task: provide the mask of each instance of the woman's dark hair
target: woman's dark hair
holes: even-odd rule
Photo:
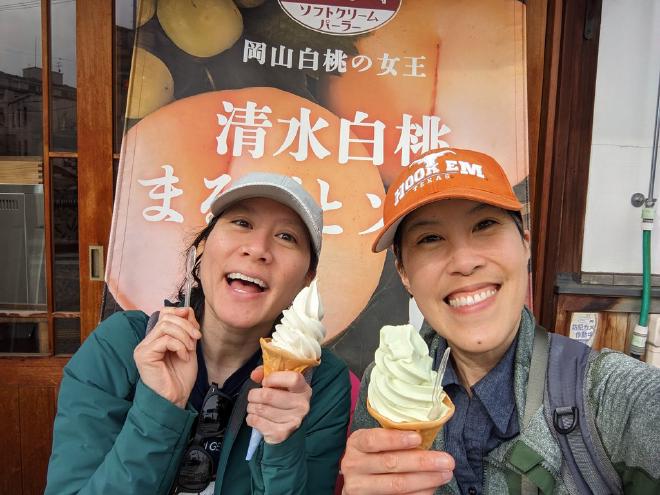
[[[405,218],[398,226],[394,236],[393,243],[393,251],[396,259],[399,264],[402,265],[402,255],[401,251],[402,243],[402,228],[405,222]],[[511,217],[522,239],[524,239],[524,227],[523,223],[522,214],[518,211],[503,210]]]
[[[221,215],[219,216],[214,216],[210,222],[198,233],[186,251],[186,255],[191,249],[195,248],[198,253],[196,259],[192,274],[194,282],[192,287],[190,301],[192,307],[197,321],[201,324],[204,314],[204,307],[205,297],[199,274],[200,263],[205,250],[200,250],[199,246],[207,240]],[[310,239],[310,270],[315,272],[318,264],[318,258]],[[175,298],[177,303],[184,300],[185,277],[179,286]]]
[[[204,304],[205,298],[204,293],[199,275],[199,270],[201,259],[205,251],[199,249],[200,244],[204,243],[208,238],[211,232],[215,226],[219,217],[213,217],[211,221],[197,234],[190,246],[186,250],[186,255],[191,249],[195,248],[198,252],[192,272],[194,282],[191,290],[190,303],[195,315],[196,320],[201,323],[203,319],[204,311]],[[176,297],[176,301],[181,303],[184,299],[184,292],[186,283],[185,276],[178,289]]]

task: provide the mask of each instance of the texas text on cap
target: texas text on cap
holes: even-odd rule
[[[321,208],[303,187],[291,178],[280,174],[261,172],[252,172],[236,180],[214,200],[211,209],[213,215],[217,217],[230,206],[239,201],[250,198],[268,198],[287,206],[299,215],[309,232],[311,240],[317,259],[320,255],[322,240],[323,218]]]
[[[385,198],[383,214],[384,226],[378,234],[372,246],[373,252],[380,252],[392,244],[396,230],[405,216],[423,205],[445,199],[467,199],[500,207],[506,210],[519,211],[523,208],[515,195],[503,169],[493,158],[483,153],[468,150],[445,148],[431,151],[412,162],[390,185]]]

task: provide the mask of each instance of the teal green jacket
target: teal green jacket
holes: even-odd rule
[[[148,316],[139,310],[115,314],[100,324],[64,368],[53,435],[53,447],[48,469],[46,495],[82,494],[163,495],[168,493],[176,475],[180,459],[186,447],[197,414],[191,406],[181,409],[157,394],[141,381],[133,357],[133,350],[144,337]],[[340,457],[344,451],[350,404],[350,384],[347,366],[329,351],[323,350],[321,365],[315,369],[311,383],[312,391],[310,411],[299,429],[285,441],[276,445],[261,444],[250,462],[245,459],[251,428],[245,424],[245,410],[233,412],[244,416],[238,433],[225,435],[216,478],[215,494],[329,494],[333,493]],[[239,394],[244,396],[254,384],[249,380]]]
[[[621,353],[607,350],[591,356],[583,389],[589,411],[587,420],[592,422],[599,434],[607,457],[621,480],[624,493],[636,495],[660,494],[660,369],[654,368]],[[561,495],[577,493],[575,485],[563,459],[559,445],[548,426],[542,404],[528,425],[522,426],[535,325],[532,313],[525,309],[522,315],[514,364],[514,393],[521,431],[519,435],[503,443],[484,456],[484,482],[483,493],[489,495],[520,494],[522,476],[528,478],[543,495]],[[372,366],[365,372],[351,430],[379,427],[366,409],[366,395]],[[421,332],[433,356],[441,338],[426,325]],[[454,480],[436,490],[436,495],[459,494],[458,484]],[[433,450],[444,451],[444,435],[438,434],[432,446]]]

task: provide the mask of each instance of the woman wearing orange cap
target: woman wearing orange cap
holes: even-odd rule
[[[451,360],[441,384],[457,408],[429,451],[415,449],[422,441],[417,433],[380,429],[365,407],[371,367],[365,373],[342,468],[345,494],[434,493],[470,494],[539,493],[590,493],[600,486],[599,493],[660,493],[660,458],[657,454],[660,436],[660,371],[616,352],[589,355],[583,388],[574,386],[586,399],[588,420],[580,431],[591,433],[604,461],[602,471],[583,473],[580,454],[567,461],[561,441],[546,420],[547,408],[543,402],[544,370],[537,388],[535,367],[545,345],[534,343],[548,341],[547,333],[535,325],[532,313],[524,306],[528,291],[529,233],[523,227],[519,204],[501,167],[493,158],[481,153],[453,148],[430,152],[412,163],[388,189],[384,207],[384,225],[372,248],[377,252],[393,246],[397,269],[405,287],[415,299],[426,321],[421,333],[434,357],[451,345]],[[565,341],[553,336],[550,342],[555,348]]]

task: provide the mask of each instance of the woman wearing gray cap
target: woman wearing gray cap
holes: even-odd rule
[[[46,494],[82,493],[163,494],[171,493],[262,494],[332,493],[345,440],[350,404],[348,368],[325,349],[308,385],[302,374],[290,371],[275,372],[263,379],[259,338],[270,336],[283,311],[315,275],[321,247],[322,210],[298,183],[280,174],[251,173],[236,181],[213,202],[213,220],[198,235],[191,246],[198,254],[192,273],[195,282],[190,297],[190,307],[184,307],[183,284],[176,305],[166,307],[150,318],[140,310],[117,313],[100,324],[66,366],[60,390]],[[252,425],[265,437],[249,462],[245,460]]]

